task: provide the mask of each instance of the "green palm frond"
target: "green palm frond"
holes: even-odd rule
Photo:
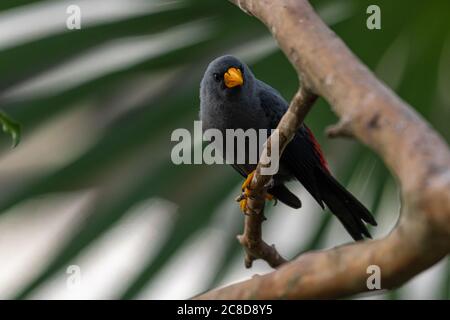
[[[20,133],[21,135],[20,125],[3,112],[0,111],[0,124],[1,122],[3,132],[8,134],[11,136],[12,140],[12,146],[15,147],[17,146],[20,140]]]
[[[192,128],[193,121],[198,119],[198,98],[199,82],[209,61],[219,55],[230,53],[244,56],[259,79],[275,86],[287,100],[294,94],[298,85],[297,75],[283,54],[270,39],[268,32],[261,23],[243,13],[227,1],[182,0],[165,9],[126,16],[120,19],[105,19],[89,23],[80,30],[59,29],[4,48],[0,40],[0,108],[6,112],[0,114],[3,130],[12,136],[14,146],[20,139],[20,126],[24,129],[21,146],[11,151],[6,147],[1,156],[6,157],[11,153],[30,148],[30,158],[20,160],[32,162],[34,156],[46,157],[27,145],[40,130],[62,115],[85,108],[88,115],[86,127],[92,129],[84,148],[64,163],[37,170],[8,169],[0,201],[0,225],[16,207],[28,200],[66,191],[95,190],[94,200],[78,214],[85,219],[73,224],[68,234],[60,238],[60,249],[48,255],[47,263],[12,295],[0,298],[30,298],[69,264],[77,264],[77,259],[115,226],[121,225],[134,206],[148,199],[160,197],[175,203],[179,209],[160,246],[153,255],[136,268],[140,271],[130,278],[129,282],[111,296],[129,299],[139,297],[147,286],[151,285],[191,238],[213,225],[213,218],[226,198],[237,189],[239,178],[231,169],[221,166],[194,165],[176,166],[170,162],[171,147],[170,134],[176,128]],[[319,0],[312,3],[353,52],[448,139],[450,131],[441,114],[448,109],[445,98],[437,88],[443,88],[442,79],[449,79],[443,57],[450,40],[449,2],[440,1],[423,2],[417,1]],[[385,186],[393,181],[388,170],[373,152],[355,142],[329,141],[322,133],[326,127],[337,120],[327,102],[320,99],[306,120],[316,134],[339,180],[346,185],[367,179],[369,196],[359,194],[375,214],[381,211]],[[219,284],[232,272],[233,264],[243,253],[235,237],[242,229],[242,217],[236,205],[229,213],[234,219],[221,246],[213,276],[205,282],[204,291]],[[296,244],[296,253],[322,248],[334,218],[325,212],[315,223],[303,227],[313,231],[307,241],[299,241],[299,231],[289,230],[285,232]],[[50,5],[54,1],[1,0],[0,14],[7,14],[19,9]],[[365,27],[366,9],[369,4],[378,4],[382,9],[382,30],[372,31]],[[442,297],[449,298],[450,271],[443,276]],[[91,58],[94,62],[85,73],[77,74],[77,69],[87,65]],[[368,176],[364,163],[369,163],[374,171]],[[74,136],[67,139],[69,145],[82,138]],[[391,298],[401,298],[401,290],[391,294]],[[276,216],[278,207],[268,213]],[[270,217],[265,226],[270,227]]]

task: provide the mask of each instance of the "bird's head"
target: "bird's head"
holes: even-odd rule
[[[237,100],[250,95],[253,89],[254,77],[249,68],[242,62],[234,56],[226,55],[213,60],[209,65],[204,75],[201,86],[202,93],[203,93],[218,99]]]

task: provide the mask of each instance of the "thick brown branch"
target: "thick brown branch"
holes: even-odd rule
[[[377,79],[350,51],[345,45],[320,19],[306,0],[231,0],[247,12],[261,20],[270,30],[306,85],[329,102],[338,116],[345,120],[345,130],[337,129],[336,134],[349,133],[377,152],[398,179],[402,193],[402,210],[399,223],[388,237],[379,240],[353,244],[326,251],[305,254],[282,266],[272,273],[204,294],[198,298],[221,298],[225,299],[248,298],[270,299],[275,298],[336,298],[368,290],[366,285],[368,265],[376,265],[381,269],[381,288],[389,288],[397,286],[434,264],[450,252],[450,153],[445,142],[417,113]]]

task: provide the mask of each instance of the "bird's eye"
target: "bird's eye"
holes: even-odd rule
[[[219,82],[221,78],[219,74],[218,73],[214,73],[213,76],[215,80],[215,81]]]

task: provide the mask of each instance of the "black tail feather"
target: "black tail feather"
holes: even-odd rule
[[[301,202],[299,198],[287,189],[287,187],[283,185],[279,185],[272,187],[268,192],[281,202],[295,209],[297,209],[301,207]]]
[[[322,199],[335,216],[337,217],[354,240],[361,240],[365,236],[371,238],[371,236],[364,222],[376,226],[377,224],[374,218],[368,210],[348,191],[333,178],[330,174],[319,168],[318,167],[316,175],[319,181],[318,185],[320,186]]]

